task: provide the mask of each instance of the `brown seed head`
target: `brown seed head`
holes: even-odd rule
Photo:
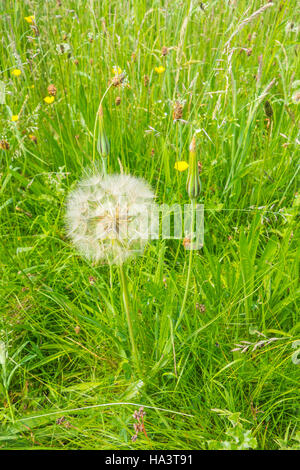
[[[148,75],[144,75],[144,85],[146,88],[149,84],[149,76]]]
[[[121,102],[121,97],[119,96],[117,96],[115,100],[116,107],[117,106],[119,106]]]
[[[178,101],[176,101],[174,105],[173,114],[173,120],[178,120],[182,118],[183,112],[183,105]]]
[[[57,90],[57,89],[54,84],[50,84],[47,89],[49,95],[52,96],[56,96]]]
[[[121,86],[124,81],[125,77],[125,75],[123,74],[119,74],[121,75],[117,75],[112,78],[111,83],[114,87],[118,87]]]
[[[165,46],[163,46],[161,51],[162,55],[162,56],[166,56],[168,53],[169,52],[167,47]]]
[[[1,141],[0,139],[0,149],[3,150],[9,150],[10,146],[7,140],[2,139]]]

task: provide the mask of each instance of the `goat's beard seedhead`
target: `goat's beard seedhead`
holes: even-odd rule
[[[95,173],[80,181],[76,189],[70,193],[67,201],[66,216],[67,234],[82,255],[94,262],[106,262],[114,264],[121,264],[129,257],[135,254],[142,253],[144,247],[151,234],[150,210],[154,203],[154,194],[148,184],[143,179],[134,177],[130,175],[122,175],[116,174],[104,176],[100,173]]]

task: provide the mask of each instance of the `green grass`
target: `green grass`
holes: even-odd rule
[[[232,428],[227,412],[256,438],[259,450],[293,445],[299,417],[299,364],[292,358],[297,356],[299,284],[298,180],[299,132],[299,106],[292,97],[299,88],[299,12],[295,1],[279,0],[248,22],[242,23],[264,4],[260,0],[218,1],[200,2],[163,1],[67,0],[61,2],[36,0],[2,0],[0,7],[0,137],[10,144],[9,150],[0,150],[0,214],[1,222],[0,271],[0,339],[7,352],[0,376],[0,449],[208,449],[210,441],[225,442],[226,432]],[[175,329],[184,297],[189,255],[179,240],[158,240],[148,244],[143,255],[126,263],[141,370],[138,375],[132,366],[128,329],[120,295],[119,275],[115,266],[93,265],[81,258],[65,236],[64,217],[66,196],[92,161],[94,124],[99,103],[108,86],[114,64],[126,71],[130,87],[110,88],[103,101],[105,129],[111,145],[108,172],[126,172],[143,177],[153,186],[159,204],[189,203],[185,187],[187,173],[174,170],[175,161],[188,159],[188,146],[197,131],[197,156],[202,164],[200,201],[205,207],[205,240],[203,249],[193,252],[190,283],[182,318]],[[144,404],[147,439],[142,433],[132,443],[134,411]],[[260,348],[231,352],[242,341],[255,342],[277,338]],[[184,100],[183,121],[173,121],[173,103],[178,98]],[[54,84],[58,91],[53,104],[44,103],[49,84]],[[23,18],[35,14],[35,31]],[[59,44],[69,44],[70,50],[62,54],[56,51]],[[155,67],[163,64],[165,72],[157,75]],[[272,117],[267,122],[268,104],[272,107]],[[170,48],[166,57],[161,54],[162,46]],[[21,69],[20,77],[12,76],[13,69]],[[10,116],[19,114],[19,120],[13,123]],[[118,95],[122,104],[114,104]]]

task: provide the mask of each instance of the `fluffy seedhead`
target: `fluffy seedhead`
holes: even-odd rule
[[[100,173],[93,173],[79,182],[78,186],[69,196],[67,201],[66,220],[68,235],[79,251],[87,258],[95,262],[102,261],[117,264],[123,263],[129,257],[142,251],[151,233],[150,210],[153,204],[154,195],[148,184],[142,179],[127,175],[116,174],[104,176]]]

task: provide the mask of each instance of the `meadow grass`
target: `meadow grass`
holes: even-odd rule
[[[299,249],[297,179],[299,148],[299,10],[295,1],[239,1],[91,0],[2,0],[0,7],[0,203],[1,231],[0,262],[1,273],[0,362],[0,449],[206,449],[232,440],[228,434],[240,429],[240,447],[248,435],[256,439],[258,449],[295,447],[299,414],[299,378],[297,304],[299,299],[298,272]],[[91,162],[101,160],[94,142],[94,126],[99,103],[105,92],[103,107],[105,131],[110,143],[108,173],[123,172],[147,179],[155,192],[158,204],[189,203],[186,187],[187,172],[174,169],[175,161],[188,161],[188,147],[195,134],[202,189],[198,202],[205,204],[205,237],[203,249],[193,252],[187,297],[184,301],[189,258],[181,240],[156,240],[148,244],[143,255],[124,264],[129,281],[135,339],[140,356],[140,374],[133,369],[127,322],[121,299],[118,272],[114,266],[96,265],[81,258],[67,238],[64,223],[66,197]],[[141,431],[134,443],[133,412],[144,405],[146,437]],[[126,73],[128,86],[112,85],[114,65]],[[58,90],[52,103],[45,103],[50,83]],[[173,120],[176,100],[183,106],[181,119]],[[154,68],[162,66],[165,70],[159,74]]]

